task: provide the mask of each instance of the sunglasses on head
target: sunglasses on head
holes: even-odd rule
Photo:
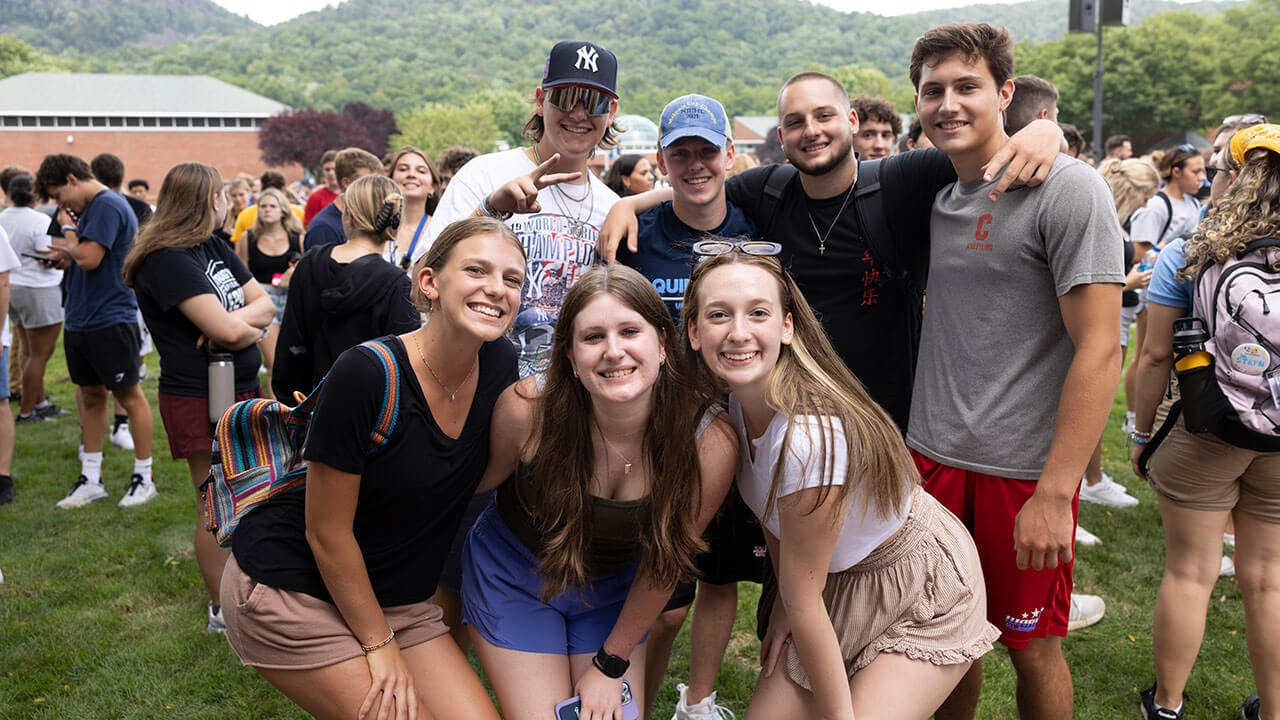
[[[567,113],[572,112],[577,103],[582,102],[586,114],[593,116],[607,115],[614,101],[612,96],[602,91],[580,86],[562,86],[553,88],[547,90],[546,97],[549,103],[555,107]]]
[[[1259,114],[1238,114],[1224,118],[1221,125],[1247,124],[1245,125],[1263,124],[1267,123],[1267,119],[1265,115]]]
[[[782,247],[779,243],[753,240],[704,240],[693,243],[692,248],[696,265],[712,257],[732,252],[736,250],[748,255],[770,257],[780,254]]]

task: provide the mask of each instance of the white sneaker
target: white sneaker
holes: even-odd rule
[[[1139,505],[1139,500],[1131,496],[1109,476],[1104,473],[1102,479],[1096,485],[1090,485],[1087,481],[1083,481],[1080,490],[1080,501],[1093,503],[1114,508],[1124,508]]]
[[[1084,628],[1099,622],[1105,614],[1105,602],[1100,596],[1072,592],[1071,599],[1068,627],[1069,632]]]
[[[128,422],[124,422],[116,425],[109,435],[109,441],[113,444],[125,450],[134,451],[134,443]]]
[[[112,445],[121,449],[119,450],[133,450],[133,434],[129,433],[129,423],[121,423],[110,429],[112,433],[105,437],[110,439]]]
[[[1075,544],[1082,546],[1096,546],[1102,542],[1099,537],[1080,526],[1078,524],[1075,533]]]
[[[1235,576],[1235,568],[1233,560],[1231,557],[1224,555],[1221,560],[1219,577],[1224,577]]]
[[[56,503],[56,508],[67,509],[76,508],[107,498],[108,494],[105,490],[101,481],[89,482],[84,475],[80,475],[73,487],[66,497]]]
[[[672,720],[734,720],[735,716],[733,712],[726,707],[716,704],[716,695],[714,691],[700,702],[692,706],[687,705],[687,686],[683,684],[678,684],[679,697]]]
[[[155,498],[158,494],[153,481],[149,479],[144,480],[140,474],[134,473],[131,478],[130,485],[118,503],[118,507],[125,508],[143,504]]]
[[[212,633],[220,633],[225,632],[227,626],[224,620],[220,605],[216,605],[210,600],[207,610],[207,622],[206,631]]]

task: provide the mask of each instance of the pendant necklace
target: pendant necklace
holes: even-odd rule
[[[439,386],[448,394],[451,402],[455,400],[456,393],[469,379],[478,365],[478,357],[465,377],[453,390],[450,390],[435,372],[427,361],[417,338],[416,332],[412,336],[412,338],[421,360]]]
[[[587,223],[581,219],[583,209],[582,204],[590,199],[590,205],[586,216],[589,220],[594,210],[594,200],[590,178],[587,178],[585,193],[580,199],[571,195],[558,184],[552,186],[552,198],[564,218],[570,222],[570,232],[575,239],[581,241],[586,233]],[[567,205],[560,200],[561,196],[567,201],[578,205],[577,211],[571,218]],[[540,165],[542,161],[535,143],[532,147],[535,162]]]
[[[838,222],[851,196],[856,185],[856,175],[855,180],[851,185],[841,206],[831,224],[825,234],[819,233],[816,223],[806,202],[806,212],[811,223],[812,228],[819,241],[819,249],[820,255],[825,254],[825,242]]]
[[[602,439],[608,448],[624,461],[623,471],[624,469],[624,475],[630,475],[632,471],[632,461],[615,448],[609,441],[597,425],[597,429]]]

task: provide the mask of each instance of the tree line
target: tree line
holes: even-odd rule
[[[626,0],[438,0],[351,0],[271,28],[253,27],[154,48],[123,46],[73,60],[80,71],[208,74],[298,108],[336,111],[353,101],[394,112],[396,129],[389,142],[413,142],[429,152],[456,142],[486,149],[501,141],[516,144],[551,39],[590,38],[613,50],[620,60],[621,112],[655,117],[669,98],[693,90],[718,97],[732,114],[772,114],[777,88],[791,73],[813,69],[834,73],[854,91],[889,97],[901,111],[911,111],[912,90],[906,76],[911,45],[926,27],[950,20],[985,20],[1008,25],[1019,41],[1017,71],[1038,74],[1060,87],[1061,119],[1091,133],[1094,35],[1064,35],[1068,0],[1040,0],[1008,6],[980,6],[891,18],[865,13],[844,13],[798,0],[671,0],[663,3]],[[1105,134],[1123,131],[1142,143],[1174,130],[1210,128],[1225,114],[1248,111],[1280,114],[1280,84],[1273,69],[1280,38],[1280,0],[1252,0],[1217,12],[1181,10],[1148,15],[1137,26],[1105,30]],[[35,50],[32,62],[68,62]],[[1047,28],[1057,28],[1057,39],[1035,42]]]

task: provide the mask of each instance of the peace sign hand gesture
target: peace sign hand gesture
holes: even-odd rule
[[[503,215],[518,213],[522,214],[538,212],[542,209],[537,201],[538,194],[541,189],[564,182],[571,182],[583,176],[581,171],[566,173],[552,173],[548,171],[558,162],[560,156],[557,152],[540,164],[527,174],[519,176],[501,186],[488,197],[488,203],[492,209]]]

